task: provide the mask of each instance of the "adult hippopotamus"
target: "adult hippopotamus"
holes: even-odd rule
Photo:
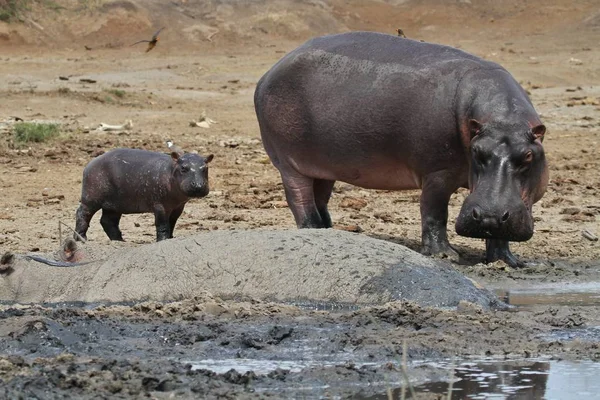
[[[447,239],[448,204],[451,194],[461,186],[471,189],[456,221],[456,230],[459,235],[486,239],[486,261],[491,262],[500,259],[515,267],[524,265],[509,251],[509,241],[526,241],[533,235],[532,205],[544,195],[548,180],[548,172],[542,142],[546,130],[525,91],[503,67],[455,48],[370,32],[353,32],[314,38],[283,57],[258,81],[254,101],[264,147],[275,167],[280,171],[288,203],[299,228],[325,228],[333,226],[327,207],[335,180],[339,180],[365,188],[391,190],[422,189],[420,202],[423,253],[459,258]]]
[[[169,142],[170,154],[134,149],[114,149],[92,160],[85,168],[83,173],[81,203],[76,213],[76,232],[75,239],[87,239],[86,234],[91,219],[98,210],[102,209],[101,225],[110,240],[123,240],[119,225],[122,214],[145,213],[153,213],[155,217],[156,233],[157,241],[172,238],[175,225],[183,211],[186,203],[192,198],[204,197],[209,193],[208,172],[208,164],[213,158],[212,154],[207,157],[191,153],[186,153]]]

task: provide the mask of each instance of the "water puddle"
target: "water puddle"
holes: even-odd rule
[[[267,374],[278,369],[287,370],[292,373],[296,373],[308,368],[315,367],[332,367],[339,364],[339,362],[310,361],[272,360],[246,359],[237,358],[233,359],[209,359],[200,361],[192,362],[192,370],[197,370],[204,369],[212,371],[216,373],[225,373],[233,369],[242,374],[252,370],[257,375],[262,375]],[[362,366],[371,365],[377,365],[374,363],[359,363],[355,366],[359,368]]]
[[[453,370],[452,399],[534,399],[545,400],[558,399],[562,400],[595,398],[600,391],[600,363],[589,361],[570,362],[543,359],[533,360],[497,360],[490,359],[458,362],[414,362],[411,368],[427,368],[439,371],[433,375],[437,379],[413,386],[417,398],[427,393],[447,398],[449,386],[448,380]],[[333,367],[340,362],[306,361],[242,359],[208,359],[192,363],[192,370],[205,369],[223,374],[233,369],[242,374],[252,370],[256,375],[267,374],[277,369],[283,369],[295,373],[311,367]],[[398,371],[390,373],[385,381],[364,383],[365,389],[358,389],[352,400],[384,400],[402,398],[402,377]],[[323,386],[308,386],[302,388],[310,398],[322,398]],[[376,365],[372,363],[355,364],[357,368]],[[404,395],[406,399],[411,399],[410,389],[406,388]],[[378,388],[379,394],[373,395],[373,388]],[[326,384],[330,391],[335,388]],[[364,384],[356,381],[357,386]],[[256,391],[262,391],[257,386]]]
[[[319,311],[338,312],[355,311],[372,304],[359,304],[339,302],[315,301],[295,301],[293,302],[286,302],[286,304],[292,305],[304,310],[311,311]]]
[[[538,399],[551,400],[590,399],[595,398],[600,391],[600,363],[588,361],[573,362],[559,361],[541,361],[463,362],[458,364],[454,369],[454,377],[452,391],[452,399]],[[449,386],[449,382],[428,382],[414,388],[417,400],[420,393],[432,393],[447,396]],[[388,392],[379,395],[367,397],[353,397],[358,400],[389,400]],[[402,388],[392,390],[392,399],[401,399]],[[452,366],[448,363],[437,365],[451,372]],[[406,389],[406,398],[411,398],[410,392]]]
[[[600,283],[596,282],[589,282],[591,283],[565,285],[564,283],[559,285],[552,285],[541,287],[535,287],[523,289],[509,289],[511,290],[498,289],[494,291],[499,299],[511,305],[524,307],[536,305],[558,305],[581,306],[596,306],[600,305]]]

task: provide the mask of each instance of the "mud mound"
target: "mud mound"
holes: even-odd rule
[[[60,302],[64,301],[109,302],[152,300],[164,301],[191,298],[204,290],[223,297],[243,296],[278,301],[317,301],[368,304],[378,304],[401,299],[413,301],[421,305],[441,307],[457,306],[462,299],[486,307],[500,305],[491,293],[475,287],[473,283],[448,265],[434,261],[400,245],[336,230],[313,230],[259,231],[242,231],[212,232],[135,247],[118,249],[96,263],[70,268],[56,268],[23,259],[18,260],[13,273],[0,281],[0,300],[27,302]]]

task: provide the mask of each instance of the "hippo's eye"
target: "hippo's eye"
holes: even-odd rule
[[[485,160],[483,152],[478,148],[473,148],[472,152],[473,158],[478,164],[485,164]]]
[[[532,162],[533,158],[533,154],[531,150],[526,153],[524,158],[523,161],[524,164],[528,164]]]
[[[184,172],[184,173],[189,171],[190,169],[191,168],[187,165],[182,165],[181,167],[181,171]]]

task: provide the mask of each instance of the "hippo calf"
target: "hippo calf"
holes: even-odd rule
[[[548,180],[548,172],[542,142],[546,130],[525,91],[503,67],[454,48],[370,32],[353,32],[314,38],[284,56],[258,81],[254,100],[264,148],[281,175],[287,200],[299,228],[325,228],[333,226],[327,207],[335,180],[339,180],[365,188],[389,190],[423,189],[420,200],[423,253],[459,259],[447,238],[448,203],[451,196],[460,186],[471,189],[456,221],[456,230],[459,235],[486,239],[486,261],[491,262],[500,259],[515,267],[524,265],[509,251],[509,241],[526,241],[533,235],[532,205],[544,195]]]
[[[175,225],[183,211],[186,203],[192,198],[204,197],[209,193],[208,172],[208,164],[213,158],[212,154],[207,157],[203,157],[197,154],[185,153],[178,148],[170,145],[172,152],[168,154],[135,149],[114,149],[92,160],[85,168],[83,173],[81,203],[76,213],[76,231],[83,239],[87,239],[86,234],[91,219],[98,210],[102,209],[101,224],[110,240],[124,240],[118,225],[122,214],[147,213],[154,213],[157,241],[172,238]],[[81,239],[74,234],[76,240]]]

